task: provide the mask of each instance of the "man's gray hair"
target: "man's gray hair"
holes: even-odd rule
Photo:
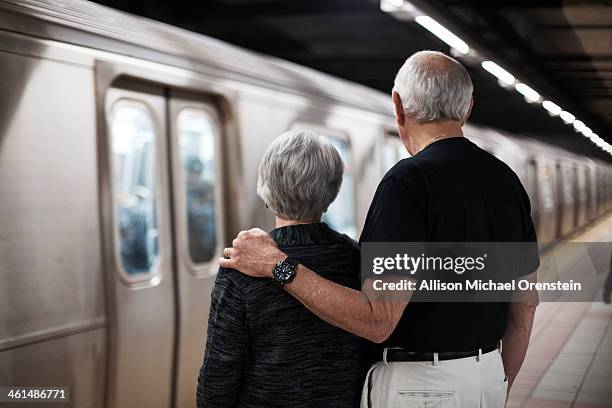
[[[454,59],[440,52],[434,51],[420,51],[409,57],[400,69],[395,78],[393,90],[399,94],[406,114],[419,123],[430,122],[447,119],[458,121],[464,120],[468,112],[473,91],[473,85],[470,77],[463,65]]]
[[[306,130],[294,130],[285,133],[275,139],[266,151],[260,163],[257,186],[257,192],[274,214],[284,219],[305,221],[318,220],[337,196],[341,185],[344,167],[342,160],[337,150],[320,135],[312,131]]]

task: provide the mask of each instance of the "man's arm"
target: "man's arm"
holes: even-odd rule
[[[508,379],[508,391],[509,391],[523,363],[528,347],[535,314],[536,308],[539,303],[537,291],[533,290],[526,293],[521,294],[521,298],[514,301],[509,304],[508,315],[508,323],[505,334],[502,341],[503,346],[502,351],[502,358],[504,365],[505,374]],[[526,279],[533,281],[535,278],[535,272]]]
[[[248,350],[248,333],[246,327],[246,308],[242,290],[229,276],[231,272],[220,270],[213,291],[208,326],[208,331],[204,361],[199,373],[196,398],[198,408],[209,408],[234,407],[242,385],[242,373]]]
[[[389,337],[397,325],[409,300],[409,295],[400,301],[382,300],[377,298],[372,290],[367,290],[368,280],[364,285],[364,290],[360,291],[348,288],[326,279],[300,264],[295,278],[291,283],[284,285],[285,290],[321,319],[337,327],[374,342],[381,343]],[[277,261],[287,258],[265,231],[254,229],[242,233],[233,242],[233,247],[225,249],[224,254],[231,259],[221,258],[219,261],[222,267],[237,269],[248,275],[256,277],[272,277],[272,271]]]
[[[380,343],[386,340],[395,329],[409,301],[410,295],[405,296],[409,299],[398,301],[378,299],[371,289],[371,280],[366,280],[361,291],[339,285],[322,277],[300,264],[295,279],[290,283],[285,285],[285,289],[311,311],[321,319],[335,326],[376,343]]]

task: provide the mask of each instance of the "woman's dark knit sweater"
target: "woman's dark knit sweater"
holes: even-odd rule
[[[248,277],[234,270],[221,269],[218,274],[212,297],[204,362],[198,378],[197,401],[198,407],[214,408],[233,407],[268,408],[272,407],[293,408],[358,407],[364,373],[362,358],[362,340],[321,320],[268,279]],[[360,253],[357,244],[349,238],[336,232],[323,223],[293,225],[272,230],[271,236],[284,252],[320,275],[337,283],[354,288],[359,288],[359,271]]]

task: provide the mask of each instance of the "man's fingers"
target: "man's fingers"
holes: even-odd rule
[[[243,230],[239,232],[237,236],[237,238],[241,238],[249,232],[250,231],[248,231]]]
[[[235,269],[235,265],[236,263],[233,259],[225,258],[219,258],[219,263],[220,267],[228,269]]]
[[[228,248],[224,248],[223,253],[224,257],[229,258],[231,258],[235,253],[235,252],[234,248],[230,248],[232,247]]]
[[[248,232],[253,235],[257,235],[266,234],[264,231],[259,228],[253,228],[248,231]]]

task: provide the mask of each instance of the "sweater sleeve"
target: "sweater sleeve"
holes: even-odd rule
[[[217,408],[234,407],[239,396],[242,383],[243,369],[247,356],[249,341],[247,326],[246,302],[242,291],[231,273],[236,271],[220,269],[215,284],[212,294],[204,361],[199,374],[196,398],[198,408]]]

